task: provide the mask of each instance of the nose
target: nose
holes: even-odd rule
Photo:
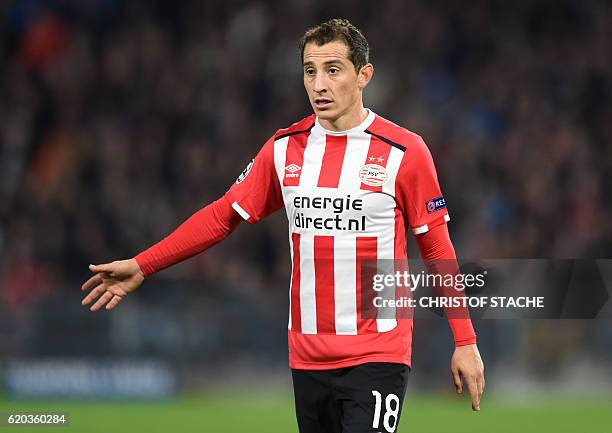
[[[327,86],[326,83],[326,78],[324,73],[317,73],[314,79],[313,86],[313,90],[318,93],[322,93],[322,92],[326,91]]]

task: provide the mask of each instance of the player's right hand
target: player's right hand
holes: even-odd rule
[[[136,260],[132,259],[118,261],[97,265],[89,265],[89,269],[95,274],[82,285],[81,289],[85,292],[91,290],[91,291],[82,301],[82,305],[86,306],[96,299],[98,300],[90,307],[90,311],[97,311],[105,305],[107,310],[111,310],[128,294],[136,289],[143,282],[145,277]]]

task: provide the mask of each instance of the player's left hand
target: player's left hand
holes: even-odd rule
[[[451,369],[457,393],[461,394],[463,390],[462,378],[465,382],[471,396],[472,404],[472,408],[475,412],[480,410],[480,400],[484,391],[485,384],[484,373],[484,365],[476,344],[461,346],[456,347],[451,362]]]

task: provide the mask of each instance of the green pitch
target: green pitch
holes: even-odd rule
[[[163,402],[107,402],[87,401],[45,402],[0,400],[0,412],[15,411],[62,411],[68,413],[69,425],[64,427],[0,427],[1,431],[27,432],[56,431],[60,432],[115,433],[129,432],[158,433],[222,432],[227,433],[288,433],[297,432],[293,409],[293,400],[290,394],[241,395],[232,397],[225,394],[218,396],[203,396],[185,397]],[[408,393],[406,399],[399,431],[425,433],[491,433],[606,433],[612,431],[612,399],[592,400],[543,399],[518,402],[503,402],[485,398],[481,404],[482,411],[478,414],[471,411],[469,401],[464,397],[435,397]]]

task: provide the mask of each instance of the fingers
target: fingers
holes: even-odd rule
[[[472,401],[472,408],[475,412],[480,410],[479,403],[480,399],[480,395],[476,378],[472,377],[468,379],[466,377],[466,380]]]
[[[124,297],[120,295],[116,295],[110,291],[106,290],[105,285],[100,285],[92,290],[82,301],[83,306],[87,305],[93,301],[101,295],[102,295],[89,310],[93,311],[97,311],[105,305],[107,310],[113,309]]]
[[[120,288],[114,288],[112,285],[104,284],[105,279],[113,280],[117,277],[113,275],[113,263],[106,263],[98,265],[90,264],[89,269],[96,274],[89,278],[81,287],[82,291],[92,290],[82,301],[83,306],[90,304],[92,301],[97,300],[90,308],[91,311],[97,311],[106,305],[107,310],[113,309],[123,298],[126,293]]]
[[[109,263],[104,263],[106,264],[95,265],[91,264],[89,265],[89,269],[93,272],[105,272],[113,274],[112,273],[111,264]]]
[[[90,278],[82,285],[81,290],[83,291],[87,291],[99,284],[102,280],[102,276],[100,274],[96,274]]]
[[[484,392],[485,384],[484,373],[481,373],[478,378],[477,381],[478,386],[479,400],[481,399]]]
[[[96,287],[82,300],[82,304],[83,306],[87,305],[91,302],[97,298],[106,291],[106,289],[103,284],[101,284]]]
[[[113,309],[123,298],[121,296],[117,295],[116,294],[106,306],[106,309],[109,310]]]
[[[97,311],[109,301],[113,296],[112,292],[106,291],[90,309],[92,311]]]
[[[458,370],[456,369],[451,369],[454,382],[456,389],[456,393],[461,395],[462,391],[462,381]]]

